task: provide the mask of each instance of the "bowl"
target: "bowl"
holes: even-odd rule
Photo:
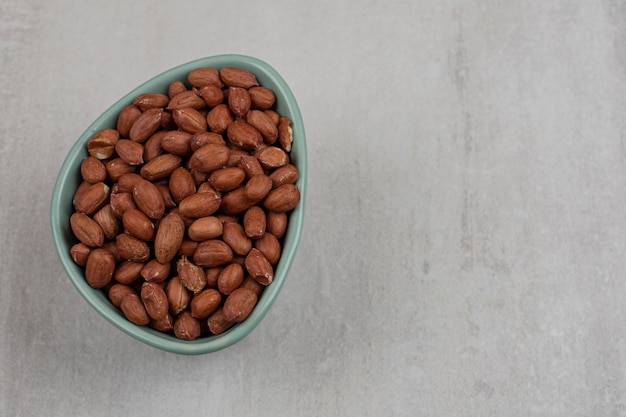
[[[128,93],[109,108],[90,125],[70,149],[60,169],[51,197],[50,217],[53,240],[61,263],[71,282],[83,299],[106,320],[123,332],[152,347],[177,354],[195,355],[213,352],[226,348],[240,341],[254,330],[266,315],[278,296],[290,270],[301,235],[306,194],[307,162],[306,140],[301,113],[291,90],[279,73],[262,60],[249,56],[229,54],[202,58],[177,66],[154,77]],[[98,131],[105,128],[115,128],[119,112],[140,94],[153,92],[167,94],[168,85],[175,80],[186,81],[186,75],[193,69],[203,67],[221,68],[227,65],[245,69],[255,74],[260,84],[273,90],[276,96],[276,112],[292,119],[293,141],[290,155],[292,162],[299,170],[299,178],[296,184],[301,192],[301,200],[297,207],[290,212],[288,227],[283,241],[281,258],[275,268],[274,281],[264,289],[255,308],[248,318],[221,334],[201,337],[192,341],[179,340],[173,335],[159,332],[147,326],[138,326],[129,322],[109,300],[103,291],[90,287],[85,280],[83,268],[74,263],[70,255],[70,247],[77,242],[70,228],[69,219],[74,210],[72,202],[74,192],[81,181],[80,164],[83,158],[88,155],[86,145],[89,139]]]

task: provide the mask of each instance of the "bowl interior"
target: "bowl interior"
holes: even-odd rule
[[[262,60],[242,55],[221,55],[200,59],[175,67],[156,76],[130,92],[109,108],[90,125],[71,148],[61,167],[53,191],[50,211],[53,239],[61,262],[73,285],[89,304],[109,322],[129,335],[153,347],[180,354],[203,354],[226,348],[245,337],[256,327],[266,314],[282,288],[295,254],[301,234],[306,194],[307,160],[306,141],[302,117],[293,93],[279,73]],[[91,288],[85,281],[83,269],[74,263],[69,253],[71,246],[76,242],[69,225],[69,218],[73,212],[72,197],[80,182],[80,163],[87,154],[86,143],[95,133],[104,128],[115,128],[119,112],[133,101],[137,95],[151,92],[167,94],[168,85],[175,80],[186,81],[186,76],[193,68],[210,67],[219,69],[226,66],[239,67],[253,72],[261,85],[272,89],[276,96],[276,111],[292,119],[293,141],[290,158],[299,171],[298,185],[301,195],[301,202],[289,215],[289,224],[284,238],[281,258],[275,269],[275,278],[271,285],[266,287],[254,310],[248,318],[222,334],[209,336],[190,341],[184,341],[146,327],[137,326],[127,321],[120,311],[110,303],[103,291]]]

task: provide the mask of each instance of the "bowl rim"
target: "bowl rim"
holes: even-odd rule
[[[301,238],[306,197],[307,163],[306,137],[301,113],[293,92],[279,73],[267,63],[258,58],[239,54],[223,54],[196,59],[169,69],[149,79],[120,98],[92,122],[71,147],[60,168],[54,185],[50,206],[50,221],[55,248],[62,265],[72,284],[91,307],[110,323],[128,335],[152,347],[169,352],[186,355],[196,355],[219,351],[236,343],[251,333],[259,324],[268,312],[281,290],[292,263]],[[299,171],[299,178],[297,183],[301,196],[300,204],[289,213],[289,224],[285,238],[285,242],[279,263],[275,267],[275,277],[271,285],[266,287],[255,308],[248,318],[221,334],[209,336],[190,341],[185,341],[157,331],[147,326],[137,326],[129,322],[106,298],[103,291],[94,289],[88,285],[81,274],[81,268],[73,262],[69,254],[68,223],[62,224],[70,216],[64,217],[62,206],[65,201],[61,197],[70,176],[76,176],[77,159],[82,159],[86,154],[86,141],[103,127],[103,123],[131,102],[139,93],[161,91],[174,79],[185,80],[188,72],[194,68],[207,67],[220,68],[233,65],[253,72],[262,85],[270,84],[277,98],[281,97],[285,100],[278,105],[286,110],[279,113],[289,115],[292,122],[293,136],[292,155],[297,155],[297,164]]]

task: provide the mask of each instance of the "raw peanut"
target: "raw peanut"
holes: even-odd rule
[[[169,101],[167,108],[169,110],[174,110],[186,108],[192,108],[198,110],[200,110],[206,107],[206,104],[203,98],[198,95],[195,91],[189,90],[181,92]]]
[[[159,263],[156,259],[152,259],[145,264],[140,273],[141,276],[145,281],[150,282],[160,283],[164,281],[168,278],[170,271],[170,263]]]
[[[220,78],[219,71],[213,68],[196,68],[188,73],[187,80],[192,86],[197,87],[202,87],[208,85],[214,85],[220,88],[224,86]]]
[[[252,248],[245,259],[245,267],[250,276],[262,285],[268,285],[273,281],[274,275],[273,267],[265,256],[257,248]]]
[[[181,282],[186,288],[194,293],[201,291],[206,285],[206,280],[205,273],[202,267],[190,262],[184,255],[176,264],[178,276]]]
[[[168,86],[168,95],[170,99],[170,100],[179,94],[184,92],[187,91],[187,87],[185,85],[182,81],[172,81]]]
[[[116,267],[113,277],[118,283],[123,284],[129,285],[135,282],[140,277],[140,273],[145,264],[142,262],[124,261]]]
[[[236,167],[229,167],[213,171],[209,177],[208,182],[217,190],[223,192],[230,191],[238,187],[242,184],[246,177],[245,171],[243,169]]]
[[[258,152],[257,158],[262,166],[263,167],[269,170],[272,170],[286,165],[290,163],[290,159],[287,153],[283,150],[277,147],[273,146],[269,146],[262,149]]]
[[[116,184],[116,188],[113,192],[128,192],[132,193],[134,187],[137,181],[143,179],[140,175],[136,173],[128,173],[120,176]]]
[[[84,180],[79,184],[73,196],[72,204],[75,206],[76,202],[81,199],[83,195],[93,184],[90,183]]]
[[[143,158],[145,162],[148,162],[160,155],[163,154],[163,150],[161,146],[161,141],[163,137],[167,132],[165,131],[158,131],[152,135],[143,143],[144,149]]]
[[[80,166],[81,177],[87,182],[92,184],[105,181],[107,174],[105,166],[100,160],[92,156],[88,156],[83,159]]]
[[[240,68],[232,67],[225,67],[218,71],[220,78],[224,85],[231,87],[239,87],[247,89],[251,87],[259,85],[259,84],[254,74],[249,71]]]
[[[75,212],[70,217],[70,226],[73,233],[80,242],[89,247],[99,247],[103,245],[104,241],[104,234],[102,229],[98,223],[87,215],[79,212]]]
[[[159,108],[153,108],[145,111],[134,121],[129,131],[129,138],[134,141],[142,143],[148,139],[160,126],[163,109]]]
[[[194,134],[191,139],[190,144],[191,148],[194,152],[201,147],[205,145],[210,143],[222,145],[225,145],[226,143],[223,138],[222,135],[214,132],[199,132],[201,133]]]
[[[261,150],[270,146],[264,142],[261,142],[256,149],[252,150],[249,150],[250,154],[258,158],[258,155]]]
[[[274,144],[278,137],[278,129],[269,116],[262,111],[258,110],[250,110],[247,115],[246,121],[260,132],[266,144]]]
[[[210,239],[199,243],[193,256],[193,259],[196,264],[203,267],[213,267],[226,265],[233,259],[233,253],[231,247],[222,240],[214,239]]]
[[[251,290],[259,297],[263,291],[265,287],[265,286],[259,283],[249,275],[246,275],[240,287],[241,288],[246,288]]]
[[[247,288],[238,288],[231,293],[226,299],[223,306],[224,319],[231,322],[240,322],[246,319],[253,310],[257,303],[258,298],[254,291]]]
[[[161,332],[168,333],[173,330],[173,326],[174,320],[172,316],[168,313],[163,319],[159,320],[150,320],[149,326],[154,329]]]
[[[208,112],[207,117],[207,124],[210,131],[217,133],[221,133],[225,132],[230,124],[234,121],[234,117],[230,110],[229,106],[226,104],[219,104],[214,107]]]
[[[134,173],[136,170],[136,166],[130,164],[118,157],[113,159],[109,160],[105,163],[105,167],[107,171],[107,174],[111,182],[116,183],[122,175],[130,173]]]
[[[271,110],[265,110],[264,113],[270,117],[270,118],[277,127],[279,126],[280,120],[280,116],[276,111],[269,109]]]
[[[122,233],[116,237],[116,246],[120,256],[124,259],[136,262],[144,262],[148,260],[150,256],[150,249],[146,243],[126,233]]]
[[[116,240],[111,240],[113,241],[105,241],[102,247],[102,249],[104,249],[113,255],[116,263],[117,264],[125,260],[120,256],[120,255],[117,249]]]
[[[70,254],[74,262],[81,267],[85,266],[89,255],[91,251],[90,247],[82,243],[78,243],[73,245],[70,249]]]
[[[251,104],[251,100],[250,95],[246,89],[238,87],[230,87],[228,95],[228,104],[232,112],[236,117],[240,118],[244,118],[247,114],[250,109]]]
[[[222,235],[223,228],[223,224],[217,217],[211,216],[197,218],[188,228],[187,231],[189,238],[195,241],[202,241],[216,238]]]
[[[232,191],[225,194],[222,198],[222,203],[220,207],[221,212],[224,214],[233,216],[234,215],[239,215],[252,206],[255,205],[256,202],[252,200],[247,197],[246,192],[245,186],[241,186]]]
[[[214,85],[207,85],[209,86],[204,86],[199,89],[198,93],[203,100],[205,105],[212,108],[220,104],[224,101],[224,94],[221,88]]]
[[[102,230],[105,239],[110,240],[114,240],[121,230],[120,223],[112,209],[110,203],[98,210],[93,216],[93,220],[95,220],[98,224]]]
[[[209,216],[216,212],[219,208],[221,203],[221,197],[218,193],[212,192],[198,192],[198,193],[190,195],[181,200],[179,204],[179,212],[181,216],[192,218],[197,218]]]
[[[188,239],[185,238],[181,244],[176,254],[176,256],[182,256],[193,257],[193,255],[197,247],[198,243],[198,242]]]
[[[281,146],[286,152],[290,152],[292,144],[293,138],[293,132],[290,119],[281,116],[279,120],[278,129],[278,140]]]
[[[244,270],[242,266],[236,263],[231,263],[222,270],[218,276],[217,281],[217,287],[220,293],[227,295],[231,293],[240,286],[243,281],[244,275]]]
[[[174,170],[182,165],[182,157],[168,153],[165,153],[154,158],[144,164],[140,170],[140,175],[147,180],[151,181],[155,181],[169,177]]]
[[[227,320],[224,315],[223,308],[218,308],[215,312],[211,314],[207,320],[207,322],[210,332],[215,335],[221,334],[236,324]]]
[[[274,92],[270,89],[265,87],[259,86],[253,86],[248,89],[251,99],[251,106],[255,109],[266,110],[271,109],[275,102],[275,96]]]
[[[299,172],[296,166],[292,164],[288,164],[274,170],[269,176],[273,184],[273,188],[277,188],[285,184],[295,184],[299,177]]]
[[[184,287],[184,286],[177,275],[167,282],[166,289],[165,289],[168,300],[169,308],[172,315],[177,315],[185,309],[186,309],[191,299],[191,292]]]
[[[202,172],[209,173],[213,171],[224,167],[228,163],[229,153],[230,151],[226,145],[216,144],[209,143],[194,151],[189,160],[189,168],[192,170],[196,170]]]
[[[111,158],[115,151],[114,146],[120,136],[119,132],[114,129],[110,129],[106,128],[99,131],[91,137],[87,144],[87,148],[90,155],[100,160]]]
[[[208,127],[206,117],[197,110],[188,107],[188,108],[179,109],[173,110],[172,115],[176,124],[180,129],[190,133],[196,133],[206,131]]]
[[[252,206],[244,213],[243,222],[244,229],[246,236],[252,239],[257,239],[263,236],[266,230],[266,216],[264,211],[258,206]]]
[[[122,218],[124,212],[129,209],[138,208],[134,200],[132,193],[128,192],[118,192],[116,193],[111,193],[110,198],[110,203],[111,209],[116,217],[120,219]]]
[[[229,192],[223,196],[220,208],[223,213],[229,215],[237,215],[242,213],[250,207],[256,203],[247,197],[245,187],[242,186],[234,190]]]
[[[102,248],[98,248],[91,251],[88,257],[85,268],[85,278],[87,283],[94,288],[103,288],[111,281],[115,268],[116,263],[113,255],[108,251]]]
[[[167,296],[163,288],[159,284],[151,282],[144,282],[141,288],[141,292],[140,296],[148,315],[155,320],[161,320],[165,319],[168,313],[169,305]]]
[[[167,182],[163,183],[160,183],[156,185],[164,201],[166,211],[176,208],[176,203],[173,198],[170,192],[169,187]]]
[[[156,93],[144,93],[146,94],[141,94],[134,99],[133,104],[139,108],[143,112],[149,109],[158,108],[162,108],[166,107],[170,99],[167,95]]]
[[[170,131],[162,136],[161,141],[161,145],[162,149],[172,154],[184,157],[190,156],[192,154],[191,143],[192,134],[188,132],[182,131]]]
[[[168,186],[172,197],[176,203],[180,203],[181,200],[188,196],[196,193],[196,184],[190,172],[185,167],[179,167],[171,173]]]
[[[259,174],[251,177],[248,181],[245,186],[245,194],[247,198],[251,201],[256,202],[260,201],[269,193],[272,188],[272,181],[267,175],[263,174]]]
[[[174,333],[179,339],[191,341],[199,337],[201,333],[201,328],[198,319],[192,317],[190,313],[186,311],[184,311],[175,318],[173,327]]]
[[[190,308],[191,316],[198,319],[203,319],[207,318],[218,308],[222,301],[222,297],[219,291],[210,288],[202,291],[194,295],[190,303]]]
[[[111,286],[108,291],[108,297],[111,302],[115,307],[120,308],[122,302],[126,295],[135,294],[135,291],[129,286],[124,284],[116,283]]]
[[[133,188],[133,198],[138,208],[150,219],[161,219],[165,212],[165,203],[159,190],[155,184],[149,181],[141,179],[136,182]]]
[[[260,251],[272,265],[277,264],[280,258],[281,254],[281,245],[279,240],[273,234],[266,231],[261,237],[254,241],[254,247]]]
[[[275,236],[279,239],[284,237],[286,230],[288,222],[287,214],[284,212],[279,212],[267,211],[266,214],[266,219],[267,225],[266,227],[267,231]]]
[[[212,193],[219,197],[221,197],[221,193],[214,189],[208,181],[208,177],[207,180],[203,182],[199,185],[197,189],[197,193]]]
[[[264,142],[261,133],[255,128],[243,119],[238,119],[229,124],[227,128],[227,136],[230,142],[241,149],[250,150],[256,149]]]
[[[224,268],[225,267],[212,267],[210,268],[205,268],[205,274],[207,285],[207,287],[212,288],[217,288],[217,282],[219,275]]]
[[[145,241],[150,241],[154,238],[155,232],[155,226],[143,212],[137,209],[131,209],[125,211],[122,217],[122,220],[125,231],[138,239]]]
[[[167,110],[163,112],[163,122],[161,122],[161,131],[172,132],[180,129],[176,123],[173,112]],[[199,111],[203,118],[207,118],[206,117],[207,110],[199,110]],[[205,121],[200,123],[207,123]],[[196,109],[191,109],[194,110]]]
[[[238,167],[242,168],[246,173],[246,175],[250,178],[255,175],[264,174],[264,171],[257,158],[251,155],[241,157],[238,163]]]
[[[89,186],[84,192],[74,198],[73,204],[76,211],[89,215],[93,214],[105,205],[110,192],[110,188],[105,182],[99,182]]]
[[[141,115],[141,111],[138,107],[133,104],[131,104],[122,109],[117,119],[117,131],[119,132],[119,136],[125,138],[129,137],[130,128],[137,118]]]
[[[243,227],[238,222],[227,222],[223,224],[223,232],[222,237],[223,241],[227,243],[235,254],[240,255],[247,255],[252,247],[251,239],[246,235]]]
[[[137,206],[135,203],[131,194],[127,192],[121,193],[117,192],[111,194],[110,200],[110,204],[108,204],[98,211],[93,217],[102,228],[105,238],[113,241],[117,235],[121,232],[121,225],[118,219],[123,219],[125,212],[131,210],[137,210]]]
[[[270,191],[263,201],[264,206],[270,211],[283,212],[288,212],[296,207],[300,200],[300,193],[298,187],[293,184],[285,184]]]
[[[129,165],[136,165],[143,164],[143,146],[141,143],[135,142],[129,139],[119,139],[115,145],[115,151],[121,159]]]
[[[120,305],[120,308],[126,318],[131,322],[139,326],[145,326],[150,322],[150,318],[139,296],[133,293],[125,296]]]
[[[229,160],[227,164],[227,167],[238,167],[239,162],[242,157],[249,155],[248,152],[241,149],[230,149],[229,158]]]
[[[173,259],[182,243],[185,231],[185,226],[181,217],[175,213],[169,213],[160,220],[154,242],[154,254],[157,261],[161,263],[165,263],[169,262]]]

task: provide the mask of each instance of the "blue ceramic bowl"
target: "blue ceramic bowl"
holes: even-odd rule
[[[50,211],[52,235],[62,265],[78,293],[103,317],[117,328],[138,340],[161,350],[190,355],[203,354],[223,349],[243,339],[260,323],[276,299],[286,279],[301,236],[306,195],[307,157],[305,134],[302,118],[294,95],[281,75],[265,62],[252,57],[240,55],[220,55],[200,59],[175,67],[156,76],[130,92],[113,105],[94,121],[78,139],[69,152],[62,165],[53,190]],[[186,81],[187,74],[193,69],[203,67],[221,68],[227,66],[241,67],[255,74],[260,84],[273,90],[276,96],[276,109],[279,114],[289,117],[292,121],[293,137],[291,160],[299,170],[298,186],[301,194],[300,204],[289,215],[289,225],[284,239],[282,256],[275,269],[275,279],[263,292],[256,307],[247,319],[221,334],[208,336],[191,341],[180,340],[174,336],[156,331],[148,327],[138,326],[129,322],[116,307],[111,304],[102,290],[93,289],[85,281],[83,269],[75,264],[70,255],[70,248],[76,242],[69,225],[69,218],[73,212],[72,197],[80,181],[80,163],[87,154],[86,144],[95,133],[104,128],[115,128],[119,112],[126,106],[132,103],[135,97],[143,93],[158,92],[167,94],[168,85],[175,80]]]

